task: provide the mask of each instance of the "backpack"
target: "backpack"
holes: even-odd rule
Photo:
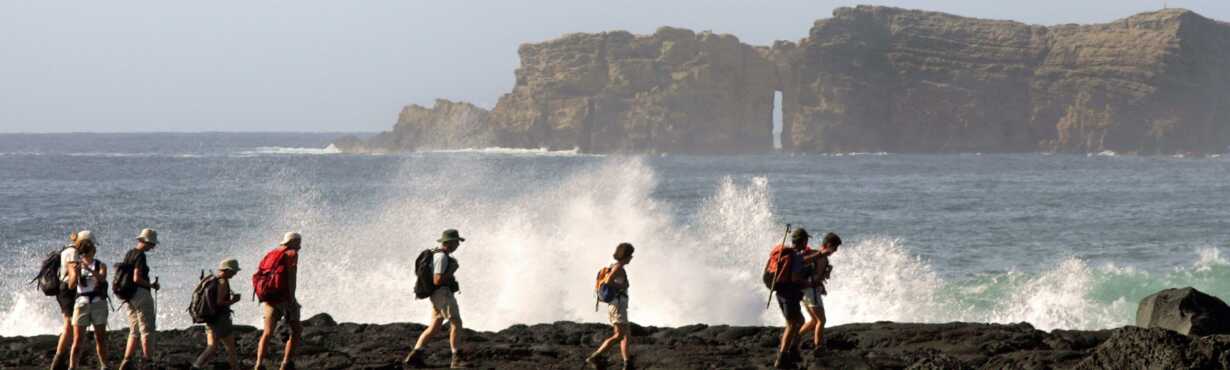
[[[618,292],[615,288],[610,286],[609,281],[611,278],[614,270],[609,265],[599,270],[596,278],[595,287],[595,292],[597,300],[604,303],[609,303],[615,300],[618,296]]]
[[[192,294],[190,304],[187,310],[191,318],[193,323],[206,323],[222,312],[217,305],[217,297],[213,294],[218,284],[218,279],[216,275],[212,274],[206,275],[204,270],[202,270],[200,279]]]
[[[256,272],[253,275],[252,281],[254,290],[254,297],[261,302],[276,303],[280,303],[288,299],[290,294],[288,281],[286,276],[287,268],[284,257],[286,249],[282,248],[276,248],[265,255],[261,261]]]
[[[133,276],[135,267],[134,262],[135,258],[138,254],[143,252],[134,253],[135,249],[128,253],[123,262],[118,263],[113,267],[114,273],[111,286],[113,294],[118,298],[124,301],[130,300],[135,294],[138,287],[133,280]]]
[[[60,254],[69,247],[62,247],[59,251],[48,254],[41,264],[41,267],[36,275],[30,282],[37,285],[38,289],[43,292],[46,296],[58,296],[61,291],[67,288],[60,279],[59,272],[61,265]]]
[[[786,249],[778,244],[772,251],[769,259],[762,275],[762,281],[767,289],[774,290],[780,284],[801,283],[806,282],[806,278],[814,273],[814,265],[810,264],[805,264],[799,269],[802,271],[793,271],[796,258],[801,258],[801,252],[793,249],[791,253],[784,253]],[[789,273],[784,273],[779,276],[777,271],[785,271]],[[783,259],[785,256],[784,263],[780,263]]]
[[[414,292],[416,299],[424,299],[430,297],[438,287],[435,285],[433,277],[433,259],[434,251],[431,249],[425,249],[416,257],[415,264],[415,272],[416,280],[414,288]]]
[[[79,294],[80,296],[87,297],[96,298],[109,299],[109,296],[107,292],[108,288],[108,283],[104,280],[99,280],[93,292]],[[97,270],[101,267],[101,261],[98,260],[94,260],[95,264],[94,269]],[[85,278],[83,276],[79,275],[80,280]]]

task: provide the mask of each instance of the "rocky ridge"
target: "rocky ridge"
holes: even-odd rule
[[[1179,368],[1230,369],[1230,335],[1188,337],[1166,329],[1130,327],[1099,331],[1040,331],[1027,324],[906,324],[884,322],[835,326],[827,331],[827,345],[819,355],[805,359],[807,369],[1080,369]],[[634,359],[641,369],[762,369],[770,367],[781,328],[692,325],[676,328],[634,327]],[[474,368],[523,369],[581,369],[584,357],[611,331],[607,325],[558,322],[552,324],[518,325],[496,332],[465,331],[464,339],[470,365]],[[297,364],[302,369],[400,369],[400,361],[424,326],[408,323],[377,325],[371,324],[337,323],[324,314],[305,321],[304,341]],[[55,348],[55,336],[0,338],[0,369],[43,369]],[[204,331],[201,327],[155,333],[161,355],[156,359],[155,368],[185,369],[204,345]],[[245,366],[249,366],[259,333],[253,327],[237,327],[239,349]],[[429,346],[429,365],[447,366],[449,352],[443,336]],[[114,331],[108,334],[111,357],[117,361],[126,332]],[[84,356],[83,366],[95,368],[92,350]],[[219,358],[212,368],[221,370],[226,366]],[[618,365],[617,354],[611,360]]]
[[[409,106],[393,131],[367,141],[347,138],[337,145],[346,151],[386,151],[493,146],[527,148],[574,149],[587,153],[644,152],[723,154],[769,152],[773,149],[774,92],[782,93],[783,150],[797,152],[1022,152],[1223,153],[1230,144],[1230,112],[1220,108],[1230,103],[1230,26],[1178,8],[1146,13],[1104,24],[1044,26],[877,6],[836,9],[832,18],[816,21],[807,37],[797,42],[778,41],[771,46],[749,46],[733,36],[665,27],[650,35],[635,35],[622,31],[567,35],[555,40],[521,46],[515,86],[489,111],[461,103],[438,103],[431,109]]]

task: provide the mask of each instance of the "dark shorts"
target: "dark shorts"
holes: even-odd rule
[[[62,288],[60,294],[56,295],[57,302],[59,305],[62,315],[68,317],[73,317],[75,302],[77,296],[75,291],[67,288]]]
[[[796,286],[779,286],[776,292],[776,298],[784,318],[789,322],[802,323],[805,319],[802,312],[801,306],[801,302],[803,295],[801,288]]]
[[[233,325],[231,315],[230,313],[224,313],[206,322],[206,330],[217,338],[227,338],[233,336]]]

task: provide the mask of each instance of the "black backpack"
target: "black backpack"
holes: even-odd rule
[[[198,283],[193,292],[190,304],[187,310],[193,322],[198,324],[208,322],[222,312],[217,305],[217,297],[213,293],[217,287],[218,279],[215,274],[206,274],[202,270],[202,275]]]
[[[46,296],[58,296],[62,289],[66,289],[65,285],[60,279],[59,272],[61,265],[61,261],[60,257],[62,252],[69,247],[65,246],[56,252],[49,253],[43,261],[40,269],[36,276],[30,282],[36,284],[39,290],[43,292]]]
[[[416,280],[414,288],[414,292],[416,299],[424,299],[430,297],[437,287],[434,283],[433,274],[432,263],[434,251],[431,249],[424,249],[417,257],[415,263],[415,272]]]
[[[116,297],[124,301],[130,300],[135,294],[138,287],[133,280],[134,267],[133,262],[137,253],[129,252],[123,262],[117,263],[114,267],[114,275],[111,286],[113,292]]]

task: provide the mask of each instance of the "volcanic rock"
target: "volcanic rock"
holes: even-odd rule
[[[1230,307],[1219,298],[1208,295],[1193,288],[1188,287],[1180,289],[1166,289],[1146,297],[1140,303],[1137,314],[1136,325],[1145,328],[1162,328],[1172,330],[1185,335],[1200,336],[1218,334],[1230,334]]]

